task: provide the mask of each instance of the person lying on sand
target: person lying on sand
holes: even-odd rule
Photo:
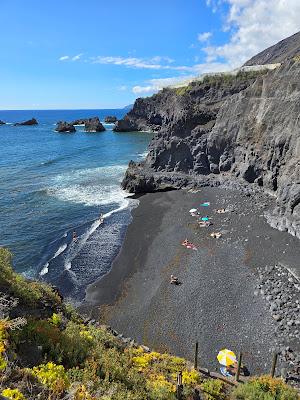
[[[189,249],[196,250],[197,250],[197,248],[194,244],[190,242],[186,239],[181,243],[184,247],[185,247]]]
[[[215,210],[216,213],[221,214],[225,213],[228,211],[224,208],[219,209]]]
[[[231,377],[235,376],[236,373],[238,368],[238,364],[237,362],[233,362],[235,363],[226,367],[224,366],[220,368],[220,371],[224,376]],[[249,370],[243,365],[241,365],[240,372],[240,374],[245,376],[249,376],[250,374]]]
[[[212,237],[217,239],[221,237],[223,235],[219,232],[213,232],[209,235]]]
[[[180,283],[178,279],[179,278],[173,275],[171,275],[170,280],[170,284],[179,285]]]
[[[208,227],[213,224],[209,221],[198,221],[198,225],[201,227]]]

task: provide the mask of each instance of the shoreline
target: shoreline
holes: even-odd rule
[[[245,361],[252,371],[260,372],[265,370],[271,359],[271,353],[276,348],[275,325],[264,299],[254,295],[259,268],[274,263],[281,253],[284,263],[296,267],[296,261],[300,254],[296,247],[298,239],[270,227],[262,216],[263,212],[271,206],[272,200],[260,193],[254,196],[218,188],[204,188],[195,193],[190,193],[184,190],[160,193],[150,193],[140,197],[140,205],[132,211],[133,222],[128,226],[122,247],[109,272],[86,289],[86,299],[80,309],[84,312],[143,344],[160,351],[166,351],[193,359],[193,344],[198,338],[200,349],[200,358],[207,361],[205,366],[212,368],[216,366],[214,353],[220,347],[230,347],[237,352],[241,347],[248,355]],[[196,227],[194,219],[186,211],[206,200],[211,200],[211,209],[202,211],[212,214],[214,225],[207,230]],[[188,252],[180,243],[186,236],[200,247],[197,252]],[[213,214],[213,209],[228,204],[233,212],[220,215]],[[184,283],[178,287],[168,284],[172,272]],[[221,239],[211,239],[207,233],[219,229],[225,232]],[[267,244],[262,249],[262,239]],[[288,248],[292,249],[291,253],[285,253]],[[230,295],[232,289],[235,296]]]

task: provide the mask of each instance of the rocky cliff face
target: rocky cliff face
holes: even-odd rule
[[[300,98],[300,63],[292,60],[285,63],[275,70],[255,76],[247,74],[241,74],[235,78],[231,77],[210,78],[202,83],[194,83],[186,88],[174,89],[167,89],[150,98],[138,99],[132,111],[125,118],[138,129],[154,128],[156,132],[149,148],[149,153],[144,163],[136,164],[131,162],[123,182],[123,187],[132,192],[143,192],[184,187],[194,187],[210,184],[217,185],[223,183],[232,185],[250,183],[252,189],[262,188],[276,196],[278,206],[272,215],[268,217],[271,224],[280,229],[288,229],[292,234],[300,236],[300,125],[299,120]]]
[[[253,57],[244,64],[246,66],[256,65],[260,65],[274,63],[281,63],[291,59],[296,56],[300,56],[300,32],[298,32],[293,35],[264,50],[258,54]]]

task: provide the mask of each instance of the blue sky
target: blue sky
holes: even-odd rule
[[[155,0],[148,1],[136,0],[0,0],[0,109],[104,108],[122,107],[133,102],[136,97],[149,95],[168,83],[205,72],[230,69],[239,65],[258,51],[297,31],[300,12],[298,0],[269,1],[255,0]],[[290,3],[294,12],[289,14],[277,3]],[[270,22],[269,29],[263,19],[267,17]]]

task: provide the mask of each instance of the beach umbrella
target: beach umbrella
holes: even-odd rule
[[[188,211],[191,213],[197,212],[197,209],[193,208]]]
[[[237,361],[235,353],[233,351],[226,349],[224,349],[218,352],[217,358],[220,364],[227,366],[233,365]]]

